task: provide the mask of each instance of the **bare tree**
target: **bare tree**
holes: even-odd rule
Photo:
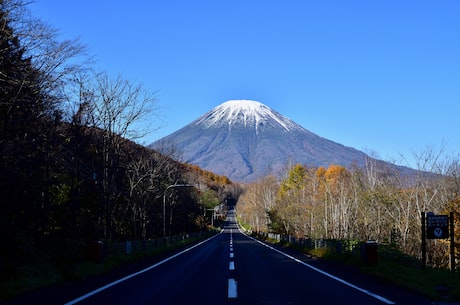
[[[276,200],[276,194],[278,186],[278,183],[276,178],[272,176],[267,176],[260,180],[249,185],[239,199],[239,202],[237,206],[237,212],[244,222],[248,224],[258,232],[267,231],[270,221],[268,214],[275,206]]]
[[[89,84],[89,88],[85,92],[91,97],[90,112],[92,116],[91,125],[101,129],[109,136],[117,137],[131,140],[135,140],[145,136],[148,131],[149,124],[152,120],[151,115],[157,110],[156,105],[157,100],[154,93],[149,92],[140,84],[135,84],[125,79],[121,76],[113,78],[106,73],[100,73],[95,75],[94,82]],[[139,128],[139,122],[147,123],[145,127]]]
[[[21,43],[21,47],[26,51],[24,55],[26,58],[30,58],[34,68],[40,71],[37,88],[47,101],[60,110],[64,110],[61,103],[67,98],[65,92],[76,74],[89,68],[89,64],[93,61],[87,56],[86,47],[77,40],[79,39],[59,41],[59,31],[41,20],[33,16],[28,8],[30,1],[18,0],[4,0],[1,2],[2,10],[8,11],[8,20],[13,28]]]
[[[170,184],[173,180],[177,180],[178,170],[177,163],[167,156],[155,152],[151,152],[147,154],[135,154],[127,166],[128,188],[129,186],[128,202],[124,207],[125,213],[132,217],[132,225],[135,231],[140,231],[140,234],[136,233],[136,238],[147,239],[147,227],[153,220],[153,212],[160,213],[160,207],[154,207],[153,204],[156,200],[162,197],[164,192],[164,184]],[[171,178],[171,181],[163,181],[167,177]],[[151,236],[155,236],[154,231]]]
[[[99,73],[91,77],[81,78],[80,85],[80,110],[84,111],[85,120],[92,129],[97,139],[99,139],[98,150],[100,157],[100,172],[98,176],[99,183],[104,198],[105,212],[103,218],[105,236],[111,238],[113,203],[120,195],[117,186],[116,172],[123,152],[122,146],[128,139],[133,140],[141,138],[146,134],[148,127],[139,128],[139,123],[145,120],[150,119],[156,109],[156,99],[153,93],[146,90],[139,84],[134,84],[120,76],[112,78],[105,73]]]

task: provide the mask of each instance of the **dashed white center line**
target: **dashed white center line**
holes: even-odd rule
[[[228,298],[237,298],[237,281],[233,278],[229,278],[228,281]],[[229,244],[230,248],[229,259],[233,259],[234,258],[233,247],[233,231],[231,228],[230,233],[230,240]],[[233,260],[229,261],[229,270],[231,271],[235,270],[235,264]]]
[[[228,279],[228,298],[237,298],[237,281],[236,283],[235,279]]]

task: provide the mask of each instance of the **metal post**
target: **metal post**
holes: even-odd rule
[[[214,218],[215,216],[214,209],[205,209],[208,211],[212,211],[211,220],[211,225],[213,228],[214,224]]]
[[[421,212],[421,230],[422,248],[422,268],[425,268],[426,266],[426,231],[425,227],[426,223],[426,217],[425,212]]]
[[[450,212],[450,263],[451,271],[454,272],[455,272],[455,251],[454,234],[454,213],[452,212]]]

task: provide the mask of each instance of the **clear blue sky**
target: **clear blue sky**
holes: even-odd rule
[[[449,154],[456,155],[460,152],[460,27],[460,0],[397,0],[329,1],[211,0],[207,1],[147,0],[120,1],[114,0],[39,0],[30,7],[33,14],[61,31],[62,39],[80,38],[97,60],[96,67],[115,76],[121,74],[132,81],[141,82],[151,91],[157,91],[158,105],[163,127],[144,140],[148,144],[186,125],[224,101],[232,99],[253,99],[265,104],[322,137],[368,152],[373,150],[381,159],[401,161],[401,155],[409,159],[429,147],[437,149],[444,145]]]

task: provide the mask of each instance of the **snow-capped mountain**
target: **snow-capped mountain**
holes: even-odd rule
[[[228,126],[229,130],[233,126],[244,126],[247,128],[253,128],[257,134],[260,128],[263,128],[265,124],[271,124],[275,127],[279,127],[288,131],[301,127],[293,122],[289,119],[274,111],[267,106],[257,101],[245,100],[230,100],[216,107],[196,121],[195,124],[203,124],[209,127],[223,127]]]
[[[171,143],[181,154],[181,160],[196,165],[220,175],[225,175],[234,181],[245,182],[250,182],[269,174],[279,175],[290,164],[300,163],[310,166],[327,166],[334,164],[350,167],[354,165],[363,166],[367,156],[362,152],[353,148],[345,146],[318,136],[260,102],[247,100],[230,100],[216,107],[196,120],[166,137],[150,145],[152,149],[157,149],[166,143]]]

